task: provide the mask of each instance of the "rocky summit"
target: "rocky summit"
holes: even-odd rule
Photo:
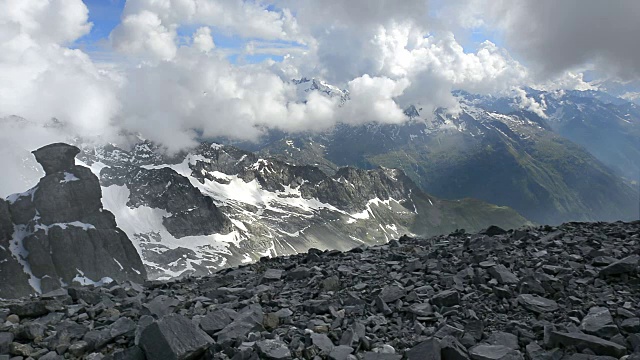
[[[80,151],[77,147],[60,143],[46,146],[33,152],[37,160],[43,167],[46,174],[35,187],[23,193],[10,196],[6,201],[0,199],[0,294],[0,298],[12,298],[35,294],[47,293],[68,285],[78,284],[84,285],[102,282],[132,280],[140,282],[146,280],[146,272],[136,249],[125,233],[117,227],[113,214],[103,208],[101,201],[102,193],[98,178],[88,168],[75,165],[75,157]]]
[[[637,359],[640,355],[640,293],[639,262],[640,222],[620,223],[569,223],[556,227],[547,226],[506,231],[495,228],[476,234],[456,233],[425,239],[402,237],[385,245],[357,247],[347,252],[314,250],[286,257],[262,258],[259,262],[222,270],[207,277],[148,282],[116,281],[102,286],[68,287],[36,298],[0,301],[0,359],[245,359],[488,360],[586,360]]]

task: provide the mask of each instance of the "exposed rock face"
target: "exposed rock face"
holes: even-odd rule
[[[232,225],[230,221],[213,203],[211,198],[203,195],[198,189],[192,186],[187,178],[179,174],[174,169],[166,168],[149,170],[141,167],[127,166],[105,168],[101,175],[105,186],[117,185],[121,186],[125,185],[131,190],[127,206],[133,207],[144,206],[155,208],[165,209],[170,215],[163,217],[163,224],[171,234],[177,238],[188,236],[207,235],[218,233],[226,234],[231,231]],[[145,184],[139,187],[138,184]]]
[[[54,144],[50,144],[32,152],[36,158],[37,161],[42,165],[46,175],[50,175],[54,173],[70,169],[75,167],[75,156],[81,152],[77,147],[63,143],[56,143]]]
[[[9,212],[9,203],[0,198],[0,292],[0,298],[19,297],[29,295],[33,290],[28,282],[28,276],[23,272],[23,268],[16,258],[12,256],[11,247],[11,241],[14,230],[14,226],[11,220],[11,216]]]
[[[78,148],[65,144],[52,144],[34,151],[37,161],[42,164],[46,174],[35,187],[25,193],[9,196],[7,213],[7,202],[0,201],[0,238],[7,235],[7,227],[16,228],[11,237],[9,251],[5,251],[6,266],[11,266],[10,274],[13,278],[0,286],[1,297],[17,297],[36,292],[45,293],[70,284],[90,284],[96,282],[116,280],[120,281],[129,280],[140,282],[146,280],[146,272],[137,251],[125,233],[117,227],[113,214],[103,209],[101,201],[102,194],[98,179],[88,168],[74,165],[74,156],[80,152]],[[11,294],[10,287],[22,290]]]

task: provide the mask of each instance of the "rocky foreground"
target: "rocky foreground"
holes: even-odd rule
[[[556,227],[544,227],[506,232],[498,227],[488,228],[483,234],[469,235],[462,232],[428,239],[403,238],[383,246],[357,248],[347,252],[310,250],[307,254],[268,259],[203,278],[192,278],[171,282],[124,283],[95,287],[69,287],[35,298],[0,302],[0,359],[219,359],[357,359],[504,360],[617,359],[640,356],[640,282],[638,278],[640,222],[628,223],[571,223]]]

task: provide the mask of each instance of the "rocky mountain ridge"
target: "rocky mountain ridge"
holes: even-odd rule
[[[361,246],[348,252],[312,250],[304,254],[262,260],[257,263],[224,270],[207,277],[140,284],[125,282],[97,287],[72,287],[35,298],[0,302],[0,356],[32,357],[46,360],[71,359],[269,359],[398,360],[403,359],[466,360],[550,360],[590,360],[634,359],[640,356],[640,285],[639,268],[640,222],[627,223],[570,223],[557,227],[546,226],[508,231],[493,226],[478,234],[457,233],[426,239],[403,237],[387,244],[371,247]]]
[[[46,146],[33,152],[37,160],[45,170],[45,175],[36,186],[26,192],[10,196],[6,201],[0,199],[0,298],[46,293],[73,284],[86,284],[103,282],[133,280],[140,282],[146,280],[146,271],[135,248],[124,232],[117,227],[113,214],[103,208],[101,201],[101,191],[98,179],[88,168],[75,165],[75,157],[80,151],[77,147],[60,143]]]
[[[528,224],[526,220],[508,208],[494,206],[475,200],[444,201],[424,193],[403,172],[390,169],[364,170],[344,167],[331,177],[314,166],[294,166],[275,159],[261,157],[234,147],[208,143],[178,154],[167,156],[151,142],[141,142],[130,151],[111,146],[85,148],[79,158],[100,177],[106,208],[113,212],[119,225],[133,241],[141,255],[150,277],[163,279],[188,275],[205,275],[221,268],[258,260],[263,256],[289,255],[313,248],[346,250],[362,244],[381,244],[404,234],[432,235],[450,232],[460,228],[477,231],[493,223],[510,228]]]

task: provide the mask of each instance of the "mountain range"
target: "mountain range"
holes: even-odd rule
[[[425,191],[446,199],[471,197],[514,209],[527,218],[538,223],[557,224],[569,221],[630,220],[638,217],[638,160],[640,156],[640,113],[637,104],[596,91],[545,92],[528,89],[526,93],[511,97],[479,96],[460,91],[453,92],[460,104],[459,112],[440,108],[432,114],[423,111],[418,104],[407,107],[405,113],[411,120],[403,124],[340,125],[322,134],[289,134],[273,132],[259,144],[239,144],[265,155],[276,157],[295,164],[314,164],[330,174],[341,166],[354,166],[369,169],[379,166],[401,169]],[[344,96],[341,91],[327,96]]]
[[[100,178],[104,207],[114,213],[118,226],[124,230],[138,249],[150,278],[161,279],[189,275],[204,275],[218,269],[255,261],[264,256],[273,257],[304,252],[311,248],[345,250],[365,244],[381,244],[404,234],[418,234],[425,236],[447,233],[460,229],[476,231],[494,224],[507,228],[513,228],[528,224],[527,220],[511,209],[492,205],[475,199],[443,200],[425,193],[400,170],[385,168],[366,170],[350,167],[341,168],[330,176],[313,166],[294,166],[276,159],[261,157],[235,147],[208,143],[169,157],[151,143],[144,141],[127,151],[114,146],[85,147],[78,158]]]

